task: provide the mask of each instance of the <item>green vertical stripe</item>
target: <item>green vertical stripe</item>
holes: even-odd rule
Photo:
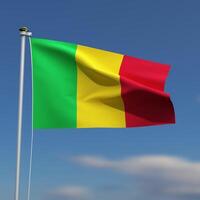
[[[47,39],[39,39],[33,38],[31,39],[33,66],[33,124],[34,128],[59,128],[76,127],[77,103],[76,105],[77,87],[77,69],[75,60],[75,56],[77,45],[62,42],[46,40]]]

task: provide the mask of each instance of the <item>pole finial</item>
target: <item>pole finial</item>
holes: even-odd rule
[[[29,31],[28,27],[23,26],[23,28],[22,26],[19,30],[21,33],[22,31],[25,32],[29,32]]]
[[[20,34],[22,36],[26,36],[31,37],[32,35],[32,33],[30,32],[28,27],[24,26],[21,26],[23,27],[19,28]]]

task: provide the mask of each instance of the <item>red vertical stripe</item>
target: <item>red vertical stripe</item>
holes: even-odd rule
[[[169,94],[164,92],[164,88],[169,69],[168,65],[161,64],[132,57],[124,56],[121,66],[120,71],[121,93],[125,108],[126,126],[129,127],[140,126],[155,125],[171,123],[175,123],[175,117],[174,110]]]

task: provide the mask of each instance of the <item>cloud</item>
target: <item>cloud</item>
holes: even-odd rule
[[[83,165],[90,166],[98,168],[111,168],[113,165],[113,161],[110,161],[101,157],[90,156],[84,155],[82,156],[77,156],[72,158],[72,160],[78,163]]]
[[[100,157],[84,155],[82,156],[73,157],[73,161],[81,165],[97,168],[114,170],[114,171],[127,174],[133,176],[137,179],[137,186],[142,193],[147,195],[150,200],[150,196],[154,199],[158,199],[162,197],[162,199],[166,199],[170,198],[175,199],[200,199],[200,162],[192,162],[188,160],[176,157],[166,156],[150,156],[130,157],[125,159],[117,160],[111,160]]]
[[[50,192],[50,196],[54,198],[52,199],[70,199],[77,200],[77,199],[79,200],[86,199],[90,196],[91,192],[87,187],[79,186],[65,186],[57,188]]]
[[[199,104],[200,102],[200,93],[199,96],[198,94],[196,99]]]

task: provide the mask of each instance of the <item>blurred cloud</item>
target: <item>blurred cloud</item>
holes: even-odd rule
[[[197,102],[200,103],[200,94],[198,95],[197,96]]]
[[[50,192],[49,191],[49,196],[51,196],[51,199],[59,199],[59,200],[63,199],[68,200],[66,199],[81,200],[86,199],[91,195],[91,191],[86,187],[80,186],[61,186],[63,187],[59,187]]]
[[[137,181],[137,194],[139,190],[142,197],[137,199],[144,199],[148,197],[148,199],[184,199],[189,200],[200,199],[200,162],[194,162],[184,159],[176,157],[166,156],[154,156],[156,155],[149,156],[131,157],[124,159],[118,160],[114,160],[106,159],[101,157],[93,156],[84,155],[80,156],[76,156],[71,159],[78,164],[96,168],[102,168],[109,169],[113,170],[117,172],[125,173],[135,177]]]

